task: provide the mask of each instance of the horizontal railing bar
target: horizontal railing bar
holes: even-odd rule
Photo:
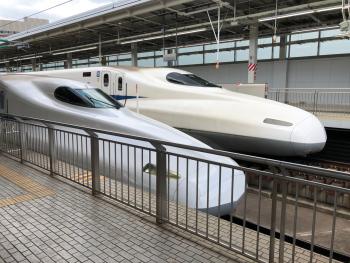
[[[102,138],[98,138],[99,140],[100,141],[110,143],[114,143],[112,144],[118,145],[118,144],[122,146],[135,147],[136,149],[140,149],[141,151],[141,149],[150,151],[155,152],[157,152],[157,150],[153,148],[150,148],[143,146],[136,145],[123,142],[122,142],[115,140],[106,139]]]
[[[167,151],[166,154],[172,156],[181,158],[186,159],[188,159],[192,161],[197,161],[203,163],[212,165],[216,166],[220,166],[225,168],[241,170],[247,169],[251,169],[252,168],[248,168],[237,165],[231,165],[219,162],[214,161],[210,161],[206,159],[196,157],[188,156],[190,155],[179,154],[172,152]],[[261,171],[257,170],[260,172],[263,172]]]
[[[350,188],[345,188],[337,186],[327,184],[313,181],[296,177],[285,176],[283,175],[274,174],[271,176],[277,179],[292,182],[304,184],[310,186],[315,186],[321,189],[326,189],[344,193],[346,194],[350,194]]]
[[[82,136],[86,138],[89,138],[90,136],[86,134],[82,133],[79,133],[71,131],[67,131],[55,128],[49,128],[48,126],[36,124],[34,123],[25,122],[24,124],[30,126],[45,129],[51,129],[55,131],[59,131],[68,134],[70,134],[78,136]],[[9,121],[18,123],[18,121]],[[49,123],[46,121],[42,123]],[[83,129],[81,128],[80,128],[81,130]],[[0,115],[1,117],[1,113]],[[20,118],[19,116],[18,118]]]
[[[350,93],[350,88],[321,88],[317,89],[313,88],[288,88],[284,89],[268,89],[268,92],[276,92],[280,91],[278,92],[285,91],[296,91],[305,90],[309,91],[310,90],[315,91],[332,90],[340,90],[349,91]]]

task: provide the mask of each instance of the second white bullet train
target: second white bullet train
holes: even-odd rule
[[[226,90],[191,73],[182,70],[170,68],[103,67],[102,67],[96,67],[40,72],[43,74],[81,81],[100,88],[107,93],[113,96],[130,109],[180,129],[212,146],[229,150],[259,154],[283,156],[305,156],[322,150],[327,139],[324,127],[314,115],[298,108],[277,102]]]
[[[159,122],[130,111],[99,89],[95,88],[83,83],[65,79],[21,74],[6,74],[0,76],[0,113],[36,118],[101,130],[133,135],[170,142],[204,148],[209,148],[207,145],[173,128]],[[225,215],[230,213],[245,192],[245,176],[232,159],[178,147],[165,145],[167,150],[168,194],[170,200],[192,208],[197,208],[215,214]],[[106,172],[105,176],[115,175],[118,180],[127,184],[136,185],[146,190],[155,191],[156,187],[155,171],[157,164],[154,148],[151,143],[142,140],[130,139],[120,136],[109,135],[99,132],[98,137],[117,144],[116,148],[110,148],[100,147],[100,172]],[[79,153],[83,149],[90,149],[89,141],[81,141],[74,136],[70,139],[67,134],[63,133],[63,139],[59,135],[57,146],[60,154],[56,157],[62,161],[71,162],[72,152]],[[34,129],[26,131],[35,142],[27,146],[42,144],[47,135],[39,138],[39,133]],[[83,163],[73,158],[74,165],[79,167]],[[133,149],[133,145],[143,147],[144,151]],[[64,130],[70,128],[60,125],[57,129]],[[85,161],[89,161],[91,157],[87,156]],[[123,145],[131,145],[131,147],[123,147]],[[80,131],[74,129],[75,134]]]

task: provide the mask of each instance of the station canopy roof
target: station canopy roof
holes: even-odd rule
[[[338,25],[342,21],[341,0],[325,0],[321,1],[313,0],[278,0],[276,13],[276,0],[134,0],[122,0],[96,9],[42,26],[9,36],[0,43],[0,62],[28,60],[34,56],[39,57],[42,62],[57,61],[65,59],[69,52],[73,53],[75,58],[86,58],[99,55],[99,42],[101,42],[101,54],[106,55],[130,52],[132,43],[137,43],[138,52],[205,43],[216,41],[213,29],[217,32],[218,26],[218,12],[220,8],[220,40],[249,39],[249,25],[258,24],[259,28],[259,36],[274,36],[274,27],[276,22],[278,36],[293,31],[314,28],[321,28]],[[208,15],[210,15],[211,25]]]

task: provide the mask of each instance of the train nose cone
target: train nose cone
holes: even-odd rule
[[[305,156],[311,153],[319,152],[324,148],[327,138],[324,126],[317,117],[311,115],[311,116],[296,124],[291,134],[291,142],[293,145],[294,151],[299,154],[300,153]]]

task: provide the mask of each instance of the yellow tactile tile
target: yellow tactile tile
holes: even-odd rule
[[[0,176],[15,184],[19,187],[25,190],[28,194],[19,195],[11,198],[0,199],[0,207],[12,205],[22,202],[33,200],[33,199],[48,196],[53,195],[55,192],[48,188],[34,181],[30,178],[17,173],[7,167],[3,165],[0,165]]]

